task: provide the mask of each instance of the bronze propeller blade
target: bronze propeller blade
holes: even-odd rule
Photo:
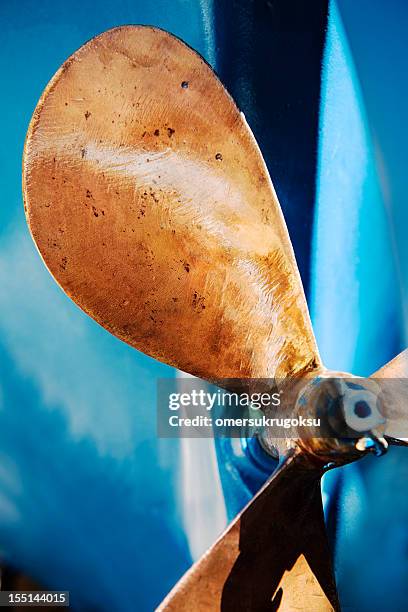
[[[393,445],[408,445],[408,402],[407,398],[408,384],[408,349],[406,349],[375,373],[371,377],[375,379],[389,379],[389,381],[383,385],[383,403],[386,409],[386,422],[384,434]]]
[[[318,612],[339,609],[323,515],[320,487],[321,469],[310,465],[300,453],[295,452],[289,455],[267,484],[228,528],[224,534],[191,569],[163,602],[159,609],[178,612],[188,612],[196,610],[232,612],[269,611],[292,612],[297,609]]]
[[[112,29],[88,42],[64,63],[44,92],[31,121],[26,142],[23,167],[25,204],[31,233],[48,268],[69,296],[84,310],[115,335],[145,353],[188,372],[210,380],[245,377],[283,377],[317,368],[319,359],[294,254],[276,195],[260,152],[247,123],[217,77],[201,57],[174,36],[152,27],[132,26]]]

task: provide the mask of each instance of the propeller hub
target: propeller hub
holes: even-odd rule
[[[300,413],[304,412],[312,414],[319,419],[320,425],[312,431],[300,432],[300,445],[306,450],[314,455],[321,456],[337,465],[348,463],[358,459],[364,454],[371,452],[380,455],[386,452],[388,445],[383,436],[385,425],[380,387],[374,380],[356,377],[349,374],[328,372],[308,382],[298,395],[296,406],[296,412]]]
[[[324,372],[312,379],[303,380],[302,384],[291,382],[291,391],[283,394],[287,399],[284,409],[294,414],[300,425],[292,430],[284,440],[273,438],[271,432],[266,432],[262,443],[271,453],[277,450],[282,456],[287,450],[288,446],[300,446],[307,454],[332,467],[352,462],[370,452],[379,456],[386,452],[388,445],[383,436],[385,421],[380,387],[374,380],[356,377],[346,373]]]

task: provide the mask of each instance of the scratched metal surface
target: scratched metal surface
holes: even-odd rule
[[[243,117],[207,64],[185,44],[161,30],[131,26],[107,31],[84,46],[64,64],[49,85],[37,107],[28,132],[23,161],[24,198],[30,230],[48,268],[70,297],[98,322],[121,339],[153,357],[208,380],[247,377],[283,377],[313,369],[319,362],[303,291],[283,217],[259,150]]]
[[[257,494],[252,502],[231,523],[221,538],[217,540],[175,587],[159,608],[161,612],[187,612],[193,609],[209,612],[216,612],[221,609],[239,612],[269,608],[283,612],[292,612],[296,610],[313,610],[317,612],[334,612],[339,610],[338,601],[324,521],[321,496],[319,471],[301,451],[292,449],[266,486]]]

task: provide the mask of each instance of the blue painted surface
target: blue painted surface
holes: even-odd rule
[[[408,244],[406,237],[408,218],[408,208],[406,204],[406,172],[405,153],[408,134],[408,124],[406,114],[408,95],[408,80],[406,74],[408,7],[404,0],[395,0],[388,2],[363,0],[357,3],[350,0],[340,0],[339,4],[359,77],[366,110],[375,148],[376,164],[393,238],[395,242],[395,250],[398,267],[398,284],[401,295],[400,299],[403,313],[403,345],[407,346],[408,312]]]
[[[335,370],[348,371],[362,376],[370,374],[392,358],[400,349],[400,295],[391,234],[375,162],[375,154],[359,83],[341,19],[336,6],[333,2],[329,20],[322,78],[322,89],[315,225],[312,253],[312,289],[311,310],[317,342],[325,365]]]
[[[323,70],[315,228],[312,255],[312,318],[324,362],[329,367],[368,376],[406,346],[406,298],[407,268],[405,231],[408,225],[408,216],[400,181],[405,171],[403,136],[406,123],[406,106],[403,101],[407,86],[405,74],[406,38],[402,34],[402,24],[407,24],[408,12],[404,3],[354,2],[339,0],[338,5],[331,3]],[[393,448],[382,460],[371,458],[334,472],[325,482],[325,491],[331,498],[331,512],[337,521],[332,532],[335,542],[335,563],[341,602],[348,612],[366,612],[373,610],[406,611],[408,512],[406,493],[401,487],[406,478],[408,459],[406,450]]]

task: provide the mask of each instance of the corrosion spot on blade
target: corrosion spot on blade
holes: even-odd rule
[[[196,290],[193,294],[192,305],[195,310],[199,312],[205,309],[205,298],[199,294]]]

